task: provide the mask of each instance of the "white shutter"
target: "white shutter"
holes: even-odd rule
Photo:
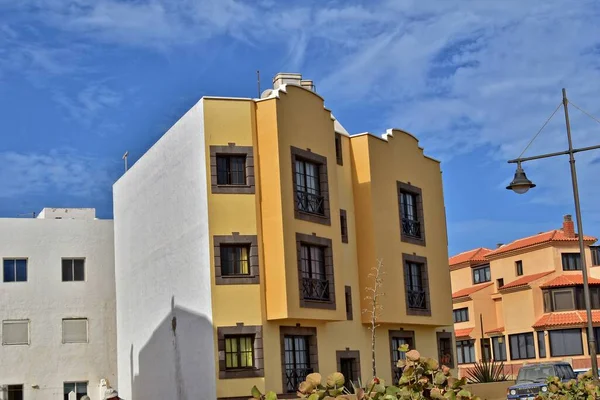
[[[29,344],[29,320],[10,320],[8,321],[3,321],[2,326],[2,345],[18,345]]]
[[[87,319],[63,319],[62,323],[63,331],[63,343],[88,343],[88,323]]]

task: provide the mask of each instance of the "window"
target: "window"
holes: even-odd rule
[[[575,302],[574,293],[573,289],[565,289],[561,290],[551,290],[553,306],[553,311],[566,311],[575,309]]]
[[[360,357],[359,351],[347,350],[343,351],[336,351],[337,371],[340,371],[344,375],[345,379],[344,387],[348,390],[349,393],[354,393],[354,388],[353,384],[357,385],[361,378]]]
[[[70,319],[62,319],[62,343],[88,343],[88,320],[84,318],[74,318]]]
[[[249,260],[250,245],[221,245],[220,249],[221,265],[221,276],[245,275],[250,275]]]
[[[246,185],[246,156],[242,155],[217,155],[217,185]]]
[[[347,214],[345,210],[340,210],[340,217],[341,237],[341,241],[344,243],[348,243],[348,231],[347,218]]]
[[[583,347],[581,329],[564,329],[562,330],[556,330],[548,331],[550,348],[550,353],[552,357],[583,355]]]
[[[397,182],[399,208],[401,231],[401,241],[419,245],[425,245],[425,241],[422,198],[422,192],[420,188],[413,186],[409,183]]]
[[[490,339],[488,338],[482,338],[481,340],[480,338],[481,353],[483,361],[490,361],[492,358],[492,352],[491,348]]]
[[[301,263],[303,298],[311,300],[329,300],[329,283],[325,271],[325,250],[323,247],[305,244],[301,244]]]
[[[454,323],[470,321],[469,320],[468,308],[462,308],[460,309],[453,310],[454,322]]]
[[[476,361],[475,357],[474,342],[473,340],[465,340],[461,341],[457,341],[456,345],[457,347],[457,360],[458,364],[464,364],[475,363]]]
[[[545,290],[543,292],[544,306],[544,312],[579,310],[585,310],[584,296],[582,287],[569,287],[563,288]],[[600,287],[592,286],[588,289],[590,290],[591,308],[594,309],[600,309]]]
[[[218,285],[241,284],[260,284],[258,257],[257,235],[240,235],[234,232],[231,236],[225,235],[217,235],[213,236],[214,251],[215,283]]]
[[[335,135],[335,144],[336,160],[338,165],[343,165],[343,161],[342,142],[341,135],[337,133]]]
[[[296,196],[297,208],[301,211],[315,214],[324,215],[324,198],[321,194],[320,182],[319,165],[308,161],[298,159],[295,161],[296,179]]]
[[[492,339],[493,353],[494,360],[499,361],[507,361],[506,345],[504,336],[499,336],[501,337],[493,337]]]
[[[530,359],[535,358],[535,353],[534,338],[533,333],[524,333],[520,334],[509,335],[510,349],[511,356],[511,360]]]
[[[597,266],[600,265],[600,246],[590,246],[590,248],[592,259],[592,264],[593,266]]]
[[[451,368],[454,367],[453,356],[452,334],[448,332],[438,332],[436,333],[438,344],[438,349],[439,363],[446,366]]]
[[[88,382],[64,382],[64,400],[69,400],[69,393],[76,393],[76,399],[79,400],[84,396],[87,395],[87,388]]]
[[[284,336],[284,372],[286,381],[284,387],[286,392],[291,393],[296,391],[300,383],[305,380],[306,376],[313,372],[310,361],[309,346],[309,341],[307,336],[290,336]]]
[[[239,325],[227,327],[217,327],[219,362],[219,379],[231,379],[255,377],[264,377],[264,369],[262,331],[262,326],[247,326],[239,323]]]
[[[6,320],[2,322],[2,345],[29,345],[29,320]]]
[[[504,280],[503,278],[499,278],[498,280],[497,278],[497,290],[501,289],[504,285]]]
[[[3,262],[4,282],[27,282],[27,259],[4,259]]]
[[[62,282],[73,281],[85,281],[84,263],[84,259],[62,259]]]
[[[7,385],[7,393],[8,395],[7,400],[23,400],[23,385]]]
[[[516,274],[518,276],[522,276],[523,274],[523,264],[522,260],[519,260],[515,262]]]
[[[562,253],[562,260],[563,270],[567,271],[576,270],[582,270],[581,265],[580,254],[578,253]]]
[[[406,262],[405,269],[406,290],[408,294],[408,307],[416,309],[427,309],[427,301],[425,294],[423,274],[423,268],[422,264],[411,262]]]
[[[226,369],[254,368],[254,354],[253,350],[254,346],[253,343],[254,339],[253,336],[246,335],[244,336],[239,336],[225,337],[225,349]]]
[[[540,358],[544,358],[546,357],[546,353],[545,338],[544,331],[538,331],[537,333],[538,347],[539,356]]]
[[[352,298],[351,288],[350,286],[345,286],[345,296],[346,310],[346,314],[347,320],[353,320]]]
[[[491,273],[489,264],[484,266],[478,267],[473,269],[472,273],[473,277],[473,283],[476,284],[487,282],[491,281]]]
[[[395,331],[389,331],[390,348],[392,365],[392,372],[393,384],[397,384],[402,374],[402,369],[397,367],[397,361],[405,359],[405,353],[398,350],[402,345],[408,345],[409,349],[414,349],[415,346],[414,341],[414,331],[393,330]]]

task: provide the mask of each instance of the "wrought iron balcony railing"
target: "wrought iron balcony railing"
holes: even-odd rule
[[[417,238],[421,238],[421,228],[420,221],[410,219],[406,218],[402,218],[402,230],[403,234],[409,236]]]
[[[408,307],[414,309],[427,309],[426,292],[423,290],[408,290],[407,288]]]
[[[320,279],[303,277],[302,280],[302,284],[303,298],[306,299],[313,300],[326,301],[330,300],[329,280],[325,279]]]
[[[296,198],[297,206],[298,210],[305,212],[316,214],[323,215],[325,214],[324,207],[324,198],[323,196],[310,193],[302,191],[296,191]]]
[[[286,365],[285,368],[286,392],[296,392],[301,382],[305,381],[307,375],[313,372],[313,368],[298,368],[292,365]]]

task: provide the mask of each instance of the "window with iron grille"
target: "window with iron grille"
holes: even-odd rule
[[[287,335],[283,337],[284,343],[284,364],[283,366],[285,378],[284,390],[289,393],[296,392],[300,383],[304,381],[307,375],[314,372],[311,363],[309,351],[309,337],[302,335]]]
[[[590,246],[590,249],[592,257],[592,265],[596,266],[600,265],[600,246]]]
[[[336,160],[338,165],[343,165],[342,141],[340,134],[336,133],[335,136],[335,142]]]
[[[468,308],[461,308],[459,309],[453,310],[454,323],[464,322],[469,321],[469,317]]]
[[[254,368],[254,337],[250,335],[242,335],[238,336],[225,336],[225,363],[226,369],[235,369]]]
[[[492,339],[493,355],[495,361],[507,361],[506,345],[504,336],[499,336],[497,337],[493,337]]]
[[[217,165],[217,185],[246,185],[246,155],[216,155]]]
[[[77,400],[80,400],[84,396],[88,394],[87,391],[88,382],[64,382],[64,400],[69,400],[69,393],[75,393]]]
[[[418,218],[417,207],[417,195],[406,191],[401,191],[400,196],[400,202],[402,213],[402,230],[405,235],[420,239],[421,237],[420,222]]]
[[[4,282],[27,282],[27,259],[3,259],[3,276]]]
[[[297,207],[299,211],[321,215],[324,215],[324,196],[321,195],[320,172],[318,164],[297,158],[295,162],[295,182]]]
[[[581,264],[580,253],[562,253],[562,262],[563,270],[567,271],[576,270],[580,270],[582,269]]]
[[[457,353],[457,360],[458,364],[467,364],[476,362],[475,355],[474,342],[475,341],[471,340],[456,341]]]
[[[397,366],[398,360],[406,360],[406,353],[399,350],[400,347],[404,345],[408,345],[409,349],[414,349],[414,331],[389,331],[390,348],[392,367],[392,372],[393,384],[397,384],[402,374],[402,369]]]
[[[19,385],[7,385],[7,396],[8,394],[7,400],[23,400],[24,398],[23,389],[23,385],[21,384]]]
[[[519,260],[515,262],[516,274],[518,276],[522,276],[523,274],[523,264],[522,260]]]
[[[426,296],[423,275],[423,264],[408,261],[405,265],[405,281],[408,298],[408,307],[414,309],[427,309],[428,306]]]
[[[301,269],[302,279],[302,287],[304,299],[313,300],[330,300],[329,281],[326,273],[325,264],[325,248],[320,246],[306,244],[302,244],[300,248]]]
[[[475,284],[487,282],[491,281],[491,273],[489,264],[484,266],[475,268],[472,270],[473,282]]]
[[[509,335],[509,342],[510,346],[511,360],[532,359],[536,357],[534,342],[534,335],[531,331],[531,333],[525,333],[519,334]]]
[[[62,259],[62,282],[75,281],[85,281],[84,259]]]
[[[249,261],[250,245],[227,245],[221,244],[220,249],[221,275],[225,276],[246,275],[250,275]]]

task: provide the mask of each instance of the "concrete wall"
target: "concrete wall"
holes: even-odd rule
[[[92,400],[100,400],[100,379],[106,379],[113,385],[117,384],[115,299],[113,233],[113,222],[109,220],[43,219],[0,219],[0,258],[28,258],[27,282],[0,282],[0,320],[30,319],[30,345],[0,345],[0,385],[13,384],[23,384],[26,400],[63,399],[63,383],[67,381],[88,381],[88,393]],[[62,344],[62,319],[71,317],[88,318],[88,343]],[[62,282],[61,258],[85,258],[85,282]],[[40,389],[32,389],[37,384]]]
[[[502,400],[506,399],[506,395],[508,387],[514,385],[515,381],[507,381],[503,382],[497,382],[474,384],[469,384],[464,387],[465,389],[470,391],[472,395],[477,396],[482,400]]]
[[[207,187],[204,142],[203,107],[201,100],[181,118],[114,186],[115,241],[119,377],[121,396],[127,399],[184,399],[215,398],[213,344],[207,199]]]

